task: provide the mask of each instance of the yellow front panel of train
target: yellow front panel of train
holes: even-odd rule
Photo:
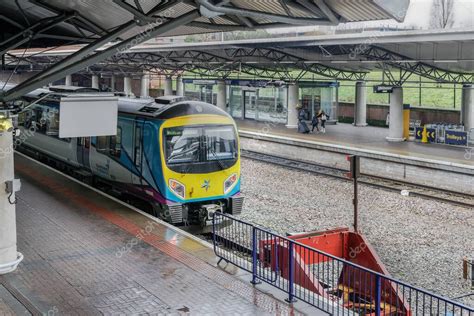
[[[183,184],[185,188],[185,193],[184,200],[196,200],[215,197],[221,197],[232,192],[235,186],[239,185],[240,173],[240,155],[239,153],[235,164],[230,167],[225,169],[207,173],[181,173],[170,170],[165,161],[164,145],[160,149],[162,158],[163,174],[166,182],[169,188],[175,185]],[[194,115],[190,116],[186,116],[170,119],[163,123],[160,129],[160,145],[165,143],[163,134],[163,130],[168,128],[179,127],[207,126],[232,125],[234,129],[237,143],[238,145],[238,136],[236,126],[232,119],[223,116],[215,115]],[[224,184],[227,180],[235,178],[235,182],[224,192]],[[179,184],[175,184],[173,180],[179,181]],[[177,198],[182,199],[175,194]],[[239,152],[237,146],[237,153]]]

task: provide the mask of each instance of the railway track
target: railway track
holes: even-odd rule
[[[361,174],[359,179],[359,183],[383,189],[400,192],[404,190],[411,195],[444,202],[464,207],[474,208],[474,196],[467,194],[418,184],[376,176]],[[353,181],[346,177],[347,170],[304,161],[281,157],[275,155],[258,153],[253,151],[242,150],[242,157],[259,161],[273,164],[288,168],[336,178],[345,181]]]

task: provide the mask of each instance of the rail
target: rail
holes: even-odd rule
[[[288,294],[287,302],[293,302],[298,299],[333,315],[462,315],[469,316],[474,315],[474,309],[457,302],[429,292],[368,269],[349,261],[304,245],[290,238],[281,236],[266,229],[246,222],[226,214],[216,213],[213,218],[213,237],[214,251],[219,258],[252,274],[252,283],[265,282]]]

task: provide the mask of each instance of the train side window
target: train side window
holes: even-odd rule
[[[120,157],[121,155],[122,132],[122,131],[121,127],[117,127],[117,135],[115,136],[111,136],[110,139],[109,148],[109,152],[111,156]]]
[[[108,149],[107,142],[107,136],[98,136],[97,139],[96,150],[100,152],[103,152],[107,150]]]

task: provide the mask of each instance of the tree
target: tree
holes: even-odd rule
[[[453,11],[454,4],[454,0],[434,0],[431,10],[431,14],[430,27],[440,29],[448,28],[452,27],[454,22],[454,9]]]

